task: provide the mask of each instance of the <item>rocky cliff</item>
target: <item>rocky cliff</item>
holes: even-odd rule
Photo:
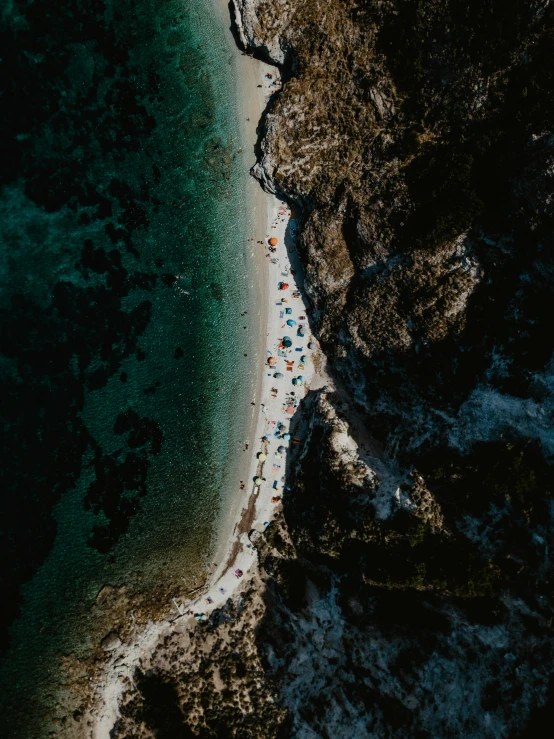
[[[267,112],[256,174],[264,186],[285,196],[304,214],[298,244],[305,269],[313,330],[328,357],[333,387],[308,394],[301,411],[309,429],[298,468],[290,471],[282,515],[259,544],[262,596],[256,607],[257,628],[235,628],[236,672],[178,715],[194,736],[281,737],[541,737],[548,731],[554,693],[552,568],[553,414],[554,287],[552,211],[554,155],[554,10],[547,0],[233,0],[242,46],[283,66],[286,83]],[[222,689],[257,700],[260,679],[272,709],[264,729],[253,720],[254,707],[227,718],[213,707]],[[237,669],[243,654],[256,655],[250,678]],[[153,673],[179,682],[161,663]],[[237,625],[243,620],[230,606],[226,616]]]

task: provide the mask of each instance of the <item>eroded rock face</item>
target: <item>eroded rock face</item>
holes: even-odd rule
[[[452,2],[415,5],[404,0],[320,3],[316,0],[236,2],[247,48],[269,48],[279,35],[279,62],[285,53],[290,77],[267,115],[261,158],[255,170],[266,188],[282,193],[304,206],[304,222],[299,242],[306,268],[308,293],[313,303],[315,329],[339,372],[350,374],[352,386],[364,386],[370,420],[379,408],[378,429],[383,427],[382,413],[392,434],[410,423],[432,425],[431,412],[451,413],[484,381],[505,391],[508,378],[493,376],[499,352],[513,365],[510,394],[531,393],[535,372],[551,358],[554,342],[541,339],[540,315],[552,302],[552,286],[549,274],[552,158],[551,108],[543,75],[552,37],[551,8],[543,4]],[[382,377],[394,375],[395,392]]]

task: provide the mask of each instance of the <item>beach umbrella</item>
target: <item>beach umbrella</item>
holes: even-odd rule
[[[281,454],[286,453],[286,448],[282,445],[278,447],[277,451]]]
[[[289,441],[291,439],[291,435],[288,433],[287,433],[283,435],[283,439],[287,441]]]
[[[262,479],[258,477],[254,479],[254,484],[259,487],[262,483]]]
[[[272,246],[276,246],[278,243],[278,239],[275,237],[271,237],[269,240],[269,244]]]
[[[308,349],[312,350],[316,349],[316,344],[312,342],[311,341],[308,345]]]
[[[293,342],[292,341],[289,337],[285,337],[282,342],[284,347],[286,348],[290,348],[291,347]]]
[[[284,375],[282,373],[278,372],[277,372],[274,374],[274,378],[277,379],[283,379]]]
[[[303,337],[305,334],[305,332],[303,328],[301,326],[297,331],[297,335]]]
[[[280,284],[279,282],[279,288],[280,290],[284,290],[288,289],[289,285],[289,284],[285,282],[281,282]]]
[[[297,377],[298,382],[303,383],[304,381],[304,380],[303,376],[298,376],[298,379]]]
[[[297,379],[295,378],[293,378],[292,383],[293,385],[297,385],[298,383]]]
[[[296,325],[296,321],[292,319],[288,319],[287,321],[287,325],[291,327]]]
[[[306,355],[304,355],[300,357],[300,362],[305,363],[307,359]]]
[[[269,357],[268,360],[267,359],[269,365],[271,366],[275,365],[277,360],[276,359],[275,357]]]
[[[261,461],[265,461],[267,459],[266,455],[262,452],[261,451],[258,455],[258,459]]]

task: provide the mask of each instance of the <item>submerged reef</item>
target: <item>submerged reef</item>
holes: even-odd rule
[[[88,393],[104,388],[120,371],[125,361],[141,354],[139,343],[151,320],[151,293],[158,279],[156,266],[139,262],[138,243],[149,227],[149,214],[159,207],[153,171],[137,183],[131,166],[127,181],[116,178],[129,158],[150,140],[156,122],[148,109],[148,96],[159,95],[157,76],[145,70],[138,84],[129,80],[133,70],[130,39],[122,43],[122,17],[101,3],[72,3],[60,8],[41,2],[19,2],[8,9],[0,27],[3,72],[1,81],[3,114],[0,129],[2,167],[0,172],[3,270],[0,320],[2,324],[1,355],[3,478],[0,515],[3,608],[0,623],[0,653],[9,645],[8,629],[20,610],[22,584],[31,579],[53,548],[57,530],[54,508],[92,467],[93,475],[85,505],[97,514],[90,537],[90,546],[106,554],[126,530],[146,490],[145,481],[152,455],[158,454],[164,436],[155,419],[136,417],[133,428],[119,430],[121,444],[117,452],[106,452],[82,416]]]

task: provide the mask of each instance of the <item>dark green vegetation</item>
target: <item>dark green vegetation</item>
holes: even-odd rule
[[[142,736],[154,736],[158,739],[187,739],[194,737],[205,739],[257,739],[261,737],[278,737],[282,739],[288,736],[285,711],[274,703],[275,687],[263,669],[259,654],[248,646],[256,639],[252,621],[253,611],[259,611],[250,592],[237,603],[229,601],[225,607],[214,612],[209,622],[200,623],[191,635],[183,638],[176,634],[167,637],[158,645],[151,658],[152,667],[145,671],[137,670],[134,676],[135,689],[127,694],[121,712],[121,717],[113,731],[113,739],[138,739]]]
[[[550,565],[545,562],[545,541],[539,544],[534,534],[547,535],[554,484],[554,472],[536,443],[505,443],[475,444],[470,454],[462,455],[447,448],[439,448],[418,459],[419,467],[410,474],[402,489],[417,507],[412,511],[398,506],[389,519],[377,520],[373,503],[376,490],[371,484],[361,488],[348,479],[349,471],[341,467],[340,456],[329,442],[333,427],[322,425],[315,420],[315,429],[310,440],[310,449],[293,484],[293,494],[284,502],[287,525],[297,549],[310,559],[332,569],[349,581],[363,582],[388,589],[406,589],[441,593],[457,598],[499,598],[507,588],[534,601],[549,591],[552,574]],[[475,535],[468,537],[467,516],[477,524]]]
[[[378,520],[373,503],[376,489],[372,484],[360,486],[351,480],[331,442],[333,426],[319,423],[315,414],[315,429],[310,439],[308,453],[293,487],[293,493],[285,502],[285,518],[297,552],[344,578],[345,589],[364,583],[374,588],[440,593],[459,599],[498,596],[507,582],[509,572],[503,572],[499,564],[503,559],[501,554],[492,559],[486,556],[461,532],[456,531],[457,506],[468,512],[460,491],[471,491],[474,501],[487,490],[490,479],[480,480],[488,465],[474,461],[475,468],[462,471],[461,466],[469,463],[467,457],[450,469],[451,480],[442,480],[445,490],[449,490],[451,506],[443,502],[439,490],[441,467],[425,478],[435,497],[431,496],[418,472],[414,471],[404,486],[404,491],[418,507],[414,511],[398,506],[388,519]],[[504,491],[513,483],[510,469],[503,468],[509,484],[497,480],[497,489]],[[540,498],[545,489],[532,478],[533,490],[527,492]],[[540,454],[535,455],[542,465],[544,478],[549,482],[553,474],[545,465]],[[529,468],[523,467],[520,488],[529,483]],[[444,451],[436,456],[445,465],[448,458]],[[498,455],[509,455],[504,447],[499,447]],[[485,508],[493,502],[488,494]],[[524,524],[524,520],[514,522],[514,526]],[[506,460],[497,460],[498,467]],[[510,545],[516,542],[510,537]]]

